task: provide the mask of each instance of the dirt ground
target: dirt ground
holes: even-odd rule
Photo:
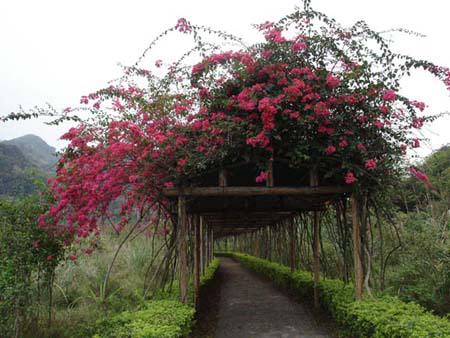
[[[306,308],[275,289],[270,282],[263,280],[241,267],[239,263],[227,258],[222,257],[219,274],[220,284],[220,301],[216,310],[217,316],[215,317],[216,323],[215,338],[294,338],[301,337],[318,338],[333,337],[326,332],[325,325],[318,324],[312,315]],[[196,337],[203,338],[201,335]]]

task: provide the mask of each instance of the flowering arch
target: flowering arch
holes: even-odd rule
[[[407,149],[419,147],[421,142],[413,133],[433,118],[421,115],[426,105],[398,94],[400,80],[414,68],[421,68],[435,75],[450,89],[450,73],[448,69],[392,52],[384,38],[361,21],[346,29],[325,15],[310,8],[306,0],[304,10],[298,10],[275,23],[268,22],[255,26],[262,34],[265,41],[245,47],[240,39],[225,33],[194,25],[183,19],[152,42],[144,55],[165,35],[176,32],[194,37],[194,47],[178,61],[167,67],[167,73],[159,78],[154,71],[140,67],[141,59],[133,67],[124,67],[124,76],[113,85],[81,98],[82,109],[67,108],[55,123],[68,119],[80,120],[80,124],[61,137],[70,142],[60,161],[56,178],[50,182],[56,203],[40,220],[41,225],[74,237],[87,238],[92,234],[98,235],[99,221],[109,217],[110,205],[119,200],[121,218],[114,226],[119,230],[128,224],[137,209],[142,221],[152,221],[157,214],[168,212],[168,201],[160,194],[163,188],[181,186],[209,168],[217,168],[239,161],[248,161],[261,165],[261,171],[255,177],[255,185],[268,178],[263,166],[268,159],[281,159],[293,167],[318,165],[322,178],[336,185],[351,185],[354,190],[370,192],[382,189],[399,175],[402,159]],[[202,34],[233,42],[238,48],[224,50],[220,45],[204,42]],[[93,113],[89,119],[82,121],[74,115],[80,109]],[[163,61],[157,59],[154,66],[160,70],[166,67]],[[7,118],[28,117],[23,112]]]

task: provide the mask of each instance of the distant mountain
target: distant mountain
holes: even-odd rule
[[[38,136],[32,135],[27,135],[14,139],[0,142],[0,196],[21,196],[30,194],[39,190],[34,181],[43,182],[55,173],[55,165],[58,159],[55,155],[56,149],[50,146]]]
[[[32,163],[46,172],[52,174],[55,170],[55,166],[57,162],[56,149],[48,144],[38,136],[31,134],[27,135],[10,140],[6,141],[3,141],[0,143],[14,145],[18,147],[26,158]]]

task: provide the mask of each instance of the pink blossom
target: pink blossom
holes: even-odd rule
[[[261,171],[259,175],[259,176],[256,177],[256,182],[259,183],[260,183],[266,180],[267,178],[267,173],[265,171]]]
[[[33,241],[32,246],[36,248],[39,247],[39,241]]]
[[[383,96],[383,100],[386,101],[392,101],[396,99],[396,95],[394,91],[392,90],[388,89],[384,91]]]
[[[69,258],[71,261],[75,261],[76,259],[76,255],[72,254],[74,255],[70,255]]]
[[[305,43],[301,42],[296,42],[292,44],[291,48],[293,52],[297,52],[301,50],[305,50],[307,47]]]
[[[348,142],[344,139],[345,140],[341,140],[339,143],[339,146],[342,148],[344,148],[348,146]]]
[[[191,27],[189,23],[184,18],[179,18],[175,27],[178,31],[183,33],[187,33],[191,31]]]
[[[334,146],[330,145],[326,148],[325,149],[325,153],[328,155],[330,155],[336,151],[336,148]]]
[[[378,121],[374,121],[372,124],[376,127],[380,129],[382,129],[384,125],[383,122],[376,120]]]
[[[159,68],[161,67],[163,63],[162,60],[158,59],[160,60],[155,61],[155,65],[158,69]]]
[[[379,111],[384,114],[390,113],[388,112],[390,111],[388,107],[383,105],[384,106],[380,106],[379,109]]]
[[[376,168],[376,162],[374,160],[370,159],[371,160],[367,160],[365,163],[365,167],[368,169],[372,169]]]
[[[356,145],[356,148],[360,151],[365,151],[366,149],[366,147],[362,144],[360,143]]]
[[[413,147],[411,148],[416,148],[420,147],[420,143],[418,139],[417,138],[413,138],[411,142],[412,142],[411,146]]]
[[[331,74],[327,74],[326,79],[326,83],[330,88],[334,88],[340,85],[340,80],[336,77],[332,76]]]
[[[417,171],[413,166],[409,167],[409,170],[411,174],[420,180],[425,183],[429,182],[429,178],[422,172],[418,170]]]
[[[347,184],[351,184],[355,182],[355,178],[352,172],[348,172],[345,177],[345,183]]]

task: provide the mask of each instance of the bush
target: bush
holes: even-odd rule
[[[324,310],[331,314],[339,326],[342,334],[346,337],[392,337],[401,338],[450,337],[450,321],[438,317],[426,312],[421,306],[414,303],[405,303],[395,297],[382,297],[375,300],[365,298],[360,301],[354,301],[354,294],[352,285],[346,284],[339,280],[323,278],[319,283],[319,290],[321,305]],[[313,279],[310,273],[301,271],[291,273],[288,267],[262,259],[239,253],[227,253],[222,255],[238,260],[246,267],[272,280],[277,287],[290,291],[303,300],[311,300],[313,293]]]
[[[112,318],[103,321],[100,326],[100,334],[93,337],[104,338],[123,338],[121,337],[146,338],[181,337],[187,335],[190,331],[191,324],[195,310],[188,305],[185,305],[173,300],[158,300],[149,303],[144,310],[130,312],[126,311]]]
[[[145,305],[144,309],[137,311],[125,311],[111,318],[107,318],[99,322],[98,327],[98,334],[93,337],[95,338],[173,338],[184,337],[190,333],[191,327],[195,312],[193,305],[193,287],[191,282],[189,287],[190,303],[187,305],[172,299],[176,297],[176,291],[170,295],[166,295],[169,299],[155,300]],[[218,267],[219,263],[219,259],[214,259],[206,270],[200,281],[201,288],[208,285],[213,278]]]
[[[41,293],[51,287],[52,278],[55,268],[64,255],[64,244],[63,239],[57,236],[50,236],[46,231],[39,228],[37,224],[37,217],[46,210],[45,204],[36,197],[30,197],[25,199],[13,201],[0,199],[0,336],[25,336],[34,330],[37,323]]]

